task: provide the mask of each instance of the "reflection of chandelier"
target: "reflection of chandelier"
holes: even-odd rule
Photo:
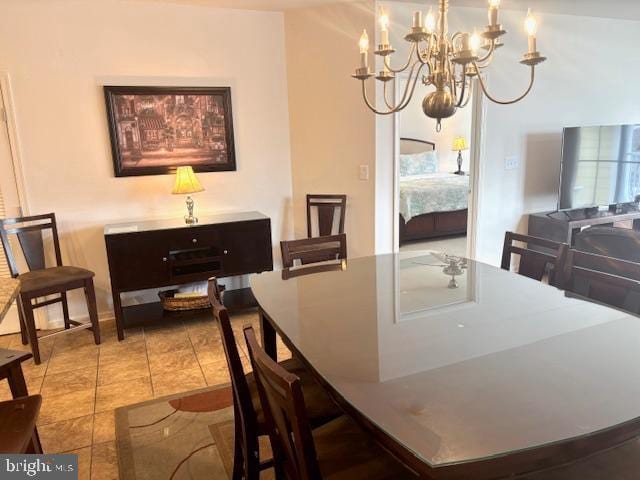
[[[361,64],[352,77],[361,80],[364,100],[368,107],[377,114],[386,115],[398,112],[406,107],[412,99],[418,79],[422,79],[422,84],[435,86],[436,90],[425,97],[422,104],[424,113],[437,121],[436,129],[440,132],[442,119],[452,117],[458,108],[466,106],[471,95],[473,78],[478,78],[481,89],[490,100],[499,104],[511,104],[520,101],[530,92],[534,82],[536,65],[546,60],[536,49],[537,23],[529,10],[524,24],[529,37],[529,48],[520,63],[531,67],[531,78],[527,90],[516,99],[505,101],[497,100],[488,93],[483,78],[479,73],[491,63],[495,50],[503,45],[498,40],[506,32],[498,22],[498,7],[501,0],[489,0],[489,24],[481,34],[459,32],[450,37],[448,33],[448,0],[439,0],[439,15],[437,23],[431,9],[423,22],[422,12],[415,12],[413,19],[413,26],[404,39],[412,44],[406,64],[397,70],[390,66],[390,57],[395,51],[389,43],[389,18],[384,9],[380,9],[381,42],[374,54],[383,57],[383,69],[377,75],[369,70],[368,60],[369,40],[365,29],[360,40]],[[385,111],[376,109],[368,99],[365,81],[374,75],[384,86]],[[395,78],[396,73],[408,71],[408,80],[400,99],[388,100],[387,83]],[[481,37],[484,38],[486,53],[480,57]],[[391,89],[394,96],[396,89]]]

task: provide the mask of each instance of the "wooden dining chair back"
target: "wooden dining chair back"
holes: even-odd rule
[[[3,454],[42,454],[43,452],[36,425],[42,401],[41,395],[33,395],[0,402],[0,452]]]
[[[246,472],[247,478],[258,478],[260,467],[259,462],[252,461],[259,458],[258,445],[258,438],[259,434],[257,419],[248,383],[244,371],[227,309],[223,304],[222,298],[223,294],[216,278],[210,278],[208,282],[208,295],[221,336],[223,348],[230,376],[234,405],[235,434],[234,479],[243,477],[242,472]]]
[[[311,429],[308,419],[300,379],[295,375],[289,372],[267,355],[258,342],[252,327],[245,327],[244,332],[254,372],[257,378],[259,392],[266,418],[275,462],[286,474],[288,480],[320,480],[321,476]]]
[[[0,239],[11,274],[14,278],[19,278],[21,283],[18,306],[23,344],[30,343],[36,365],[41,362],[33,310],[39,308],[58,303],[62,305],[65,330],[88,328],[93,331],[95,343],[100,344],[100,335],[94,286],[93,281],[94,273],[86,269],[69,266],[63,266],[55,213],[5,219],[0,219]],[[90,320],[89,324],[70,319],[67,295],[67,291],[84,288]],[[18,259],[15,254],[11,240],[12,236],[16,236],[28,270],[24,272],[19,272]],[[47,258],[45,250],[45,238],[49,234],[53,246],[55,265],[47,265]],[[37,300],[52,295],[58,296],[41,301]]]
[[[555,285],[555,265],[557,261],[562,243],[557,242],[537,237],[507,231],[505,235],[502,255],[501,268],[510,272],[512,265],[512,255],[519,255],[519,259],[518,274],[540,281],[542,281],[547,273],[549,274],[549,284]],[[523,244],[523,246],[514,245],[514,241]]]
[[[347,255],[346,234],[336,235],[297,240],[281,241],[281,250],[284,268],[292,268],[297,260],[303,265],[333,260],[346,259]]]
[[[561,249],[557,286],[569,292],[636,314],[640,314],[640,264],[620,259],[571,249],[566,245]]]
[[[306,196],[307,206],[307,233],[309,238],[316,236],[327,236],[344,233],[345,226],[346,206],[346,195],[322,194],[313,195],[309,194]],[[317,210],[317,235],[313,235],[312,220],[312,211]],[[337,228],[333,227],[337,220]],[[338,217],[335,216],[338,211]]]

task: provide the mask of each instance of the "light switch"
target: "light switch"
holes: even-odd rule
[[[518,157],[516,156],[510,156],[505,158],[505,170],[514,170],[519,168],[520,166],[520,162]]]
[[[360,165],[359,168],[359,180],[364,181],[368,181],[369,179],[369,166],[367,165]]]

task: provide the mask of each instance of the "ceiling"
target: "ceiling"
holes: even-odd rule
[[[509,9],[525,10],[530,7],[539,12],[623,19],[640,20],[640,1],[636,0],[502,0],[502,8]],[[338,3],[357,1],[359,0],[135,0],[138,1],[175,3],[243,9],[279,11]],[[488,0],[450,0],[450,6],[463,6],[485,8]],[[427,5],[435,5],[438,0],[414,0],[406,3],[417,3]],[[402,0],[385,0],[394,2]]]

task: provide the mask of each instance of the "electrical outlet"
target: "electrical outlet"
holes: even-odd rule
[[[505,158],[505,170],[514,170],[519,168],[520,166],[520,162],[518,157],[516,156],[510,156]]]
[[[369,179],[369,166],[367,165],[360,165],[359,168],[359,180],[364,181],[368,181]]]

